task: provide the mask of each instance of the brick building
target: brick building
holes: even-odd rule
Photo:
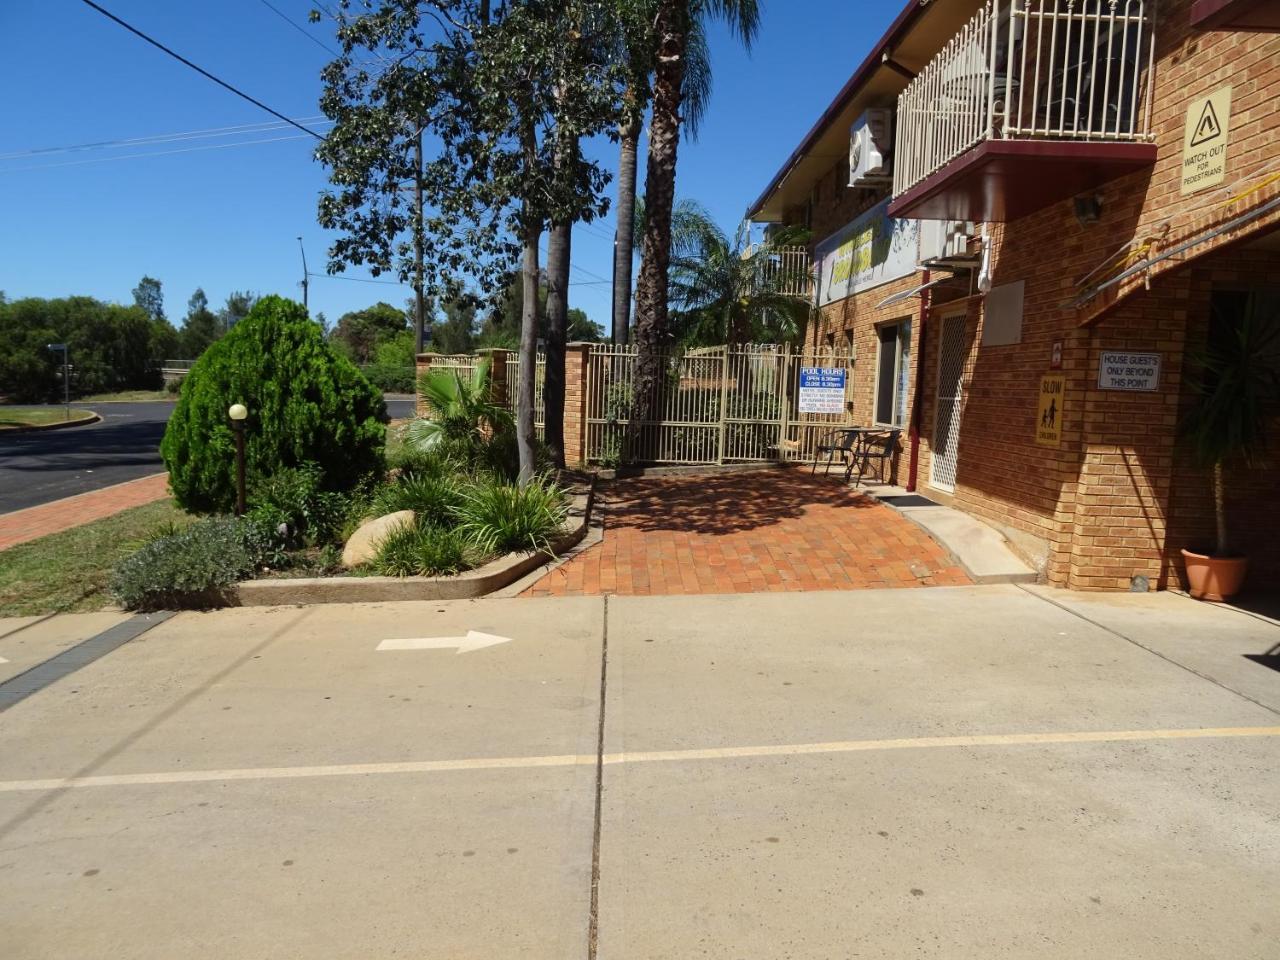
[[[1280,1],[1260,0],[911,0],[750,209],[753,221],[809,227],[820,318],[809,330],[810,343],[852,344],[858,355],[851,389],[854,417],[865,424],[898,424],[910,432],[898,465],[899,480],[988,520],[1040,562],[1050,583],[1089,590],[1176,586],[1181,576],[1180,549],[1212,542],[1211,483],[1189,466],[1176,430],[1190,399],[1185,366],[1210,334],[1212,316],[1227,316],[1245,295],[1271,299],[1280,289]],[[1279,459],[1230,467],[1228,515],[1237,547],[1250,556],[1255,587],[1280,572]]]

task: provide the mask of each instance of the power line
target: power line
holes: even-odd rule
[[[373,278],[354,277],[342,275],[308,273],[307,276],[314,278],[376,284],[393,285],[404,287],[411,287],[411,284],[398,281],[384,280]]]
[[[570,269],[575,270],[583,275],[591,278],[600,283],[612,283],[613,281],[604,277],[599,274],[581,267],[571,261],[570,264]],[[539,251],[544,257],[548,255],[545,246],[539,245]]]
[[[236,134],[259,134],[284,129],[288,126],[273,120],[254,123],[132,138],[123,138],[78,144],[27,149],[0,155],[0,161],[31,157],[119,147],[131,147],[198,139],[226,137]],[[318,115],[314,117],[300,118],[299,122],[319,121],[322,125],[335,122]]]
[[[581,229],[600,238],[610,242],[614,242],[616,238],[593,226],[584,222],[579,222],[576,226]]]
[[[251,103],[283,121],[320,140],[324,141],[325,137],[279,112],[207,71],[108,11],[91,0],[81,0],[85,4],[140,38],[229,91]]]
[[[302,140],[308,139],[300,134],[291,134],[286,136],[182,148],[170,150],[102,157],[48,164],[44,164],[0,170],[0,174],[42,170],[124,160],[155,157],[260,144]]]
[[[267,0],[260,0],[260,2],[288,24],[308,39],[325,50],[336,58],[340,56],[337,51],[327,45],[297,23]]]

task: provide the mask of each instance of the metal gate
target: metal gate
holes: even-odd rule
[[[544,395],[546,368],[546,353],[538,352],[536,356],[534,386],[534,422],[535,434],[539,440],[545,439],[545,404]],[[514,414],[517,409],[520,363],[518,353],[508,353],[506,361],[506,373],[505,380],[507,409]]]
[[[823,435],[833,427],[853,423],[851,397],[853,357],[849,352],[832,348],[795,352],[787,345],[747,345],[741,346],[694,348],[661,356],[660,417],[639,424],[639,449],[632,452],[633,460],[652,463],[687,464],[810,459]],[[601,345],[590,352],[587,376],[586,459],[607,464],[619,462],[632,408],[636,354],[635,348]],[[843,412],[835,414],[800,414],[797,401],[800,368],[808,366],[834,367],[846,369],[846,401]]]
[[[943,318],[939,350],[933,441],[930,475],[930,485],[947,492],[954,492],[958,459],[958,446],[963,399],[963,380],[966,356],[966,313],[948,315]]]

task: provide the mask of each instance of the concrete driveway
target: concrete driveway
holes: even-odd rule
[[[1171,596],[1082,598],[1009,586],[771,596],[584,598],[239,610],[178,616],[0,713],[0,920],[8,957],[547,957],[655,958],[980,957],[1273,958],[1280,933],[1273,897],[1280,880],[1280,826],[1275,772],[1280,753],[1280,673],[1255,660],[1280,640],[1275,623]],[[67,628],[49,620],[0,637],[0,653],[63,648]]]

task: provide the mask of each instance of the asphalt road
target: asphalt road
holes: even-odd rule
[[[1253,659],[1276,644],[1280,625],[1171,594],[1085,596],[1005,585],[774,595],[514,599],[233,609],[179,615],[98,658],[74,646],[127,614],[70,615],[27,626],[0,619],[0,772],[0,919],[6,960],[109,956],[137,960],[584,958],[603,960],[889,958],[1044,960],[1275,960],[1280,934],[1280,821],[1276,816],[1280,675]],[[461,652],[470,632],[487,634],[485,647]],[[57,668],[22,672],[63,651]]]
[[[103,419],[96,424],[51,431],[24,433],[0,432],[0,515],[160,472],[163,468],[158,448],[174,404],[167,402],[105,403],[84,406],[100,414]],[[392,418],[410,416],[412,400],[389,399],[388,408]]]

